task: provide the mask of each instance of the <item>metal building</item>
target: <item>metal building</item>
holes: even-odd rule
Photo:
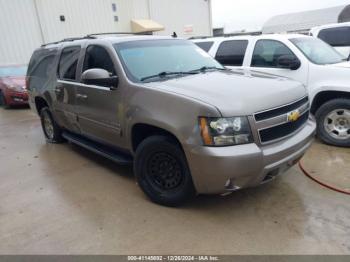
[[[154,34],[169,35],[175,31],[179,37],[189,37],[212,34],[211,9],[211,0],[113,0],[0,0],[0,32],[2,36],[0,43],[0,64],[27,63],[33,50],[44,43],[60,40],[64,38],[83,36],[90,33],[107,32],[137,32],[154,31]]]
[[[297,13],[293,13],[275,16],[268,20],[264,25],[262,29],[262,33],[282,33],[289,32],[307,33],[313,27],[322,25],[326,24],[348,22],[350,21],[350,5],[343,5],[340,6]]]

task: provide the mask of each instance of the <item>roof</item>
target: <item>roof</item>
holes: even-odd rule
[[[310,29],[313,27],[331,23],[335,23],[344,22],[350,21],[350,5],[343,5],[334,7],[309,11],[294,13],[287,14],[275,16],[268,20],[264,25],[262,29],[262,33],[271,33],[305,31]]]
[[[282,39],[290,39],[295,38],[306,37],[304,38],[311,37],[301,34],[265,34],[261,35],[248,35],[221,37],[215,37],[204,39],[196,39],[190,40],[196,43],[201,42],[207,42],[211,41],[218,42],[233,40],[247,40],[256,39],[256,40],[268,38],[269,39],[273,39],[277,40]]]

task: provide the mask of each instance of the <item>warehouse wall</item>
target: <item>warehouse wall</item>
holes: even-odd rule
[[[205,36],[212,35],[210,0],[150,0],[150,15],[152,19],[165,26],[165,30],[157,33],[163,35],[170,35],[175,31],[177,35],[182,37],[201,36]]]
[[[0,32],[1,36],[0,47],[0,65],[19,63],[27,63],[33,50],[39,46],[42,42],[39,24],[37,19],[34,2],[31,0],[0,0]]]
[[[83,36],[90,33],[103,32],[118,31],[118,22],[114,20],[114,13],[112,9],[112,1],[106,0],[102,1],[98,0],[36,0],[39,13],[40,25],[41,23],[44,36],[44,42],[50,42],[60,40],[64,38],[71,37]],[[66,21],[60,21],[60,16],[64,15]]]
[[[0,43],[0,65],[12,63],[27,63],[34,49],[44,43],[56,41],[66,38],[83,36],[90,33],[103,32],[131,32],[131,19],[151,19],[165,26],[165,30],[155,34],[170,35],[175,31],[179,36],[188,37],[199,35],[211,35],[211,29],[210,0],[0,0],[0,33],[3,37]],[[65,21],[60,21],[60,16],[64,16]],[[111,7],[115,3],[116,11]]]

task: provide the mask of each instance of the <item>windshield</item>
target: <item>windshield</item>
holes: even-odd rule
[[[335,49],[324,42],[316,38],[295,38],[290,40],[295,46],[297,46],[310,61],[316,64],[322,65],[339,63],[347,59],[335,50]]]
[[[115,44],[114,46],[122,62],[128,77],[137,82],[148,81],[153,81],[163,79],[168,79],[172,77],[178,77],[188,75],[191,71],[203,68],[224,69],[224,67],[216,61],[213,58],[200,48],[189,41],[170,39],[168,40],[147,40],[133,41]]]
[[[27,67],[28,66],[13,66],[9,67],[0,67],[0,77],[9,77],[24,76],[26,75]]]

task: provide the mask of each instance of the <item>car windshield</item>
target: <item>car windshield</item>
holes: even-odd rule
[[[114,46],[122,62],[124,68],[129,78],[137,82],[164,80],[175,77],[180,77],[208,70],[224,70],[225,68],[204,51],[190,41],[177,39],[167,39],[163,40],[147,40],[133,41],[115,44]]]
[[[0,77],[9,77],[24,76],[26,75],[27,67],[28,66],[13,66],[9,67],[0,67]]]
[[[300,49],[307,58],[312,62],[319,65],[332,64],[339,63],[347,59],[339,53],[332,47],[326,43],[319,39],[315,38],[295,38],[290,40],[296,47]]]

